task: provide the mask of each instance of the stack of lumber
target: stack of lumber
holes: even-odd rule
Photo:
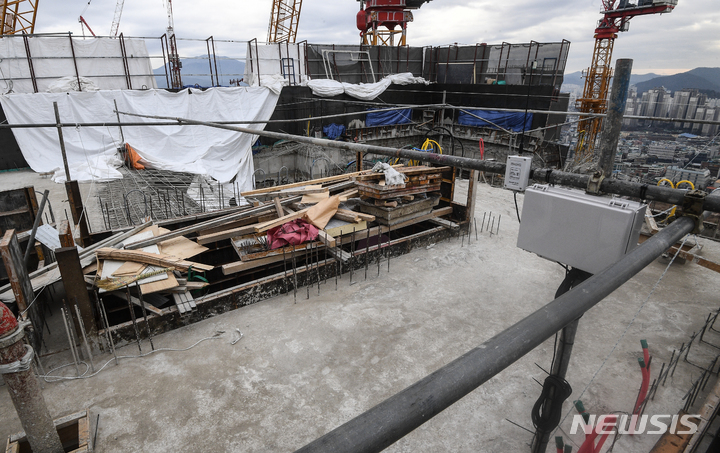
[[[362,199],[360,210],[364,213],[375,216],[379,224],[391,226],[424,216],[428,215],[439,202],[440,198],[439,192],[442,180],[442,172],[448,170],[448,167],[438,167],[416,166],[396,169],[407,177],[405,183],[400,185],[386,185],[384,173],[372,173],[356,177],[359,192]]]
[[[201,273],[212,270],[214,266],[187,260],[208,250],[208,248],[182,236],[166,240],[134,250],[126,248],[138,242],[155,238],[171,232],[156,225],[151,225],[131,236],[124,241],[123,247],[103,247],[95,250],[97,263],[84,269],[87,281],[98,288],[99,294],[108,294],[127,300],[127,289],[131,288],[133,294],[130,301],[139,306],[140,300],[136,298],[156,294],[161,297],[152,298],[144,304],[152,312],[157,313],[158,308],[174,299],[182,315],[192,307],[184,302],[192,299],[190,291],[203,288],[209,284],[205,281],[194,281],[191,277],[191,273]],[[177,303],[177,295],[182,295],[183,306]],[[150,300],[159,301],[155,305]]]
[[[398,171],[404,174],[407,178],[404,184],[390,186],[385,184],[385,177],[384,173],[373,173],[357,176],[356,180],[359,192],[362,197],[382,201],[407,197],[411,197],[416,194],[428,193],[439,191],[442,177],[442,172],[448,169],[447,167],[437,167],[418,166],[414,167],[397,168]]]
[[[254,204],[252,214],[238,216],[229,221],[222,223],[216,222],[208,228],[197,230],[196,243],[217,247],[228,241],[237,254],[240,260],[222,266],[223,274],[228,275],[250,270],[286,260],[301,258],[310,251],[326,248],[336,249],[335,237],[348,232],[368,229],[368,223],[376,220],[373,215],[341,208],[333,212],[330,220],[320,232],[317,241],[270,250],[267,244],[267,231],[297,219],[307,219],[316,205],[327,200],[331,197],[337,197],[339,202],[345,202],[350,198],[358,196],[356,182],[352,179],[372,172],[364,171],[249,191],[240,194]]]

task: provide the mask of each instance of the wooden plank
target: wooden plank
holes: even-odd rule
[[[247,226],[241,227],[215,233],[203,236],[199,236],[196,240],[197,240],[198,244],[207,244],[223,240],[254,233],[256,226],[262,224],[254,224]]]
[[[281,253],[280,255],[272,256],[247,262],[239,261],[223,265],[222,268],[223,275],[229,275],[240,272],[256,268],[283,261],[283,256]],[[296,249],[295,254],[296,258],[304,255],[306,251],[304,248],[300,249]],[[285,259],[291,259],[291,254],[289,257],[286,251]],[[320,245],[320,247],[324,247],[324,245]]]
[[[11,229],[6,231],[0,243],[0,251],[10,283],[19,311],[24,312],[30,303],[34,298],[34,293],[32,285],[26,269],[24,265],[23,255],[18,242],[15,230]]]
[[[61,246],[62,247],[71,247],[75,246],[75,244],[72,229],[68,220],[61,220],[59,224],[59,230],[58,230]]]
[[[257,189],[252,191],[242,192],[240,196],[247,197],[251,197],[254,195],[292,188],[305,186],[313,184],[322,184],[332,182],[347,180],[353,177],[365,174],[370,172],[370,170],[366,170],[364,171],[359,171],[352,173],[310,180],[311,181],[306,181],[271,187],[262,189]],[[393,168],[398,168],[403,167],[402,163],[397,165],[393,165]],[[333,186],[328,189],[332,190]],[[339,184],[334,185],[339,187]]]
[[[715,272],[720,273],[720,264],[710,261],[688,252],[680,250],[679,253],[677,247],[672,247],[668,250],[668,254],[675,255],[677,252],[679,257],[696,264],[711,270]]]
[[[370,222],[375,220],[377,218],[373,215],[367,214],[355,211],[343,209],[338,209],[338,212],[344,214],[352,215],[359,218],[361,220],[367,221]]]
[[[432,192],[440,190],[440,183],[432,183],[423,185],[407,187],[402,189],[395,189],[391,191],[378,190],[368,187],[360,186],[359,191],[362,196],[379,199],[387,199],[396,198],[407,195],[412,195],[420,193]]]
[[[321,230],[320,229],[318,237],[318,240],[324,244],[328,247],[334,247],[336,246],[336,242],[334,238],[326,233],[325,231]]]
[[[282,206],[278,197],[275,197],[273,200],[278,218],[280,218],[284,216],[286,214],[284,214]]]
[[[96,251],[98,259],[110,259],[120,261],[130,261],[165,267],[173,267],[179,270],[186,271],[191,267],[195,269],[207,271],[212,270],[214,266],[182,260],[169,255],[157,254],[136,250],[122,250],[110,248],[102,248]]]
[[[324,188],[319,184],[317,185],[311,184],[304,187],[295,189],[291,189],[282,191],[276,191],[253,195],[252,198],[256,198],[264,200],[267,199],[271,199],[277,197],[285,197],[301,195],[306,195],[328,193],[330,189]]]
[[[305,214],[310,208],[307,208],[284,216],[272,221],[257,225],[255,225],[255,232],[260,233],[264,232],[288,222],[297,219],[302,218]]]
[[[172,272],[167,272],[168,278],[164,280],[143,284],[140,285],[140,289],[143,294],[150,294],[155,292],[166,291],[179,285],[178,284],[176,278]]]
[[[209,228],[214,227],[233,221],[258,215],[274,209],[274,205],[267,205],[235,213],[209,221],[199,223],[183,228],[146,240],[134,243],[126,247],[129,249],[138,249],[152,245],[177,237],[185,235]],[[301,197],[291,197],[280,202],[284,205],[300,201]]]
[[[361,220],[357,213],[353,211],[338,209],[338,210],[333,217],[346,222],[357,223]]]
[[[187,259],[200,254],[210,249],[182,236],[158,243],[160,253],[173,256],[182,259]],[[157,227],[156,235],[168,233],[170,231],[161,227]]]
[[[201,230],[197,232],[197,236],[204,236],[219,232],[254,224],[264,222],[272,219],[260,220],[261,216],[252,217],[235,221],[226,223],[219,226],[214,227]]]
[[[299,187],[339,181],[348,180],[352,177],[362,174],[364,172],[356,172],[347,174],[315,179],[308,181],[293,183],[280,186],[274,186],[269,188],[257,189],[252,191],[242,192],[240,196],[247,197],[251,197],[255,195],[271,192],[277,192],[279,188],[281,190],[290,188]]]

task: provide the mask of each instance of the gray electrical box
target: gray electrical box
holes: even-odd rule
[[[644,221],[646,206],[636,202],[622,199],[593,196],[580,191],[540,185],[536,185],[526,188],[517,246],[549,260],[559,262],[595,274],[618,261],[637,246],[641,227]]]

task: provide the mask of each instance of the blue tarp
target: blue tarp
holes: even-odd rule
[[[338,125],[334,123],[323,127],[323,134],[333,141],[345,133],[346,127],[343,125]]]
[[[527,131],[531,130],[531,126],[533,117],[533,113],[528,113],[526,118],[524,113],[507,112],[480,110],[469,110],[468,112],[479,117],[486,119],[487,121],[477,118],[461,110],[458,120],[459,124],[468,126],[485,127],[493,128],[497,129],[496,125],[502,128],[516,132],[521,132],[525,129]],[[523,123],[525,118],[525,126],[523,129]]]
[[[399,110],[378,112],[369,112],[366,116],[366,127],[371,127],[402,124],[407,124],[412,122],[412,109],[403,109]]]

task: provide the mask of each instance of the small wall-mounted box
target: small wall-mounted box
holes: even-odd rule
[[[593,196],[580,191],[535,184],[525,191],[520,228],[518,236],[517,246],[549,260],[559,262],[595,274],[618,261],[637,246],[641,227],[644,221],[646,205],[622,199]]]
[[[508,156],[506,164],[506,169],[504,187],[506,189],[517,191],[524,191],[528,185],[529,177],[531,168],[532,158],[530,157],[516,156]]]

